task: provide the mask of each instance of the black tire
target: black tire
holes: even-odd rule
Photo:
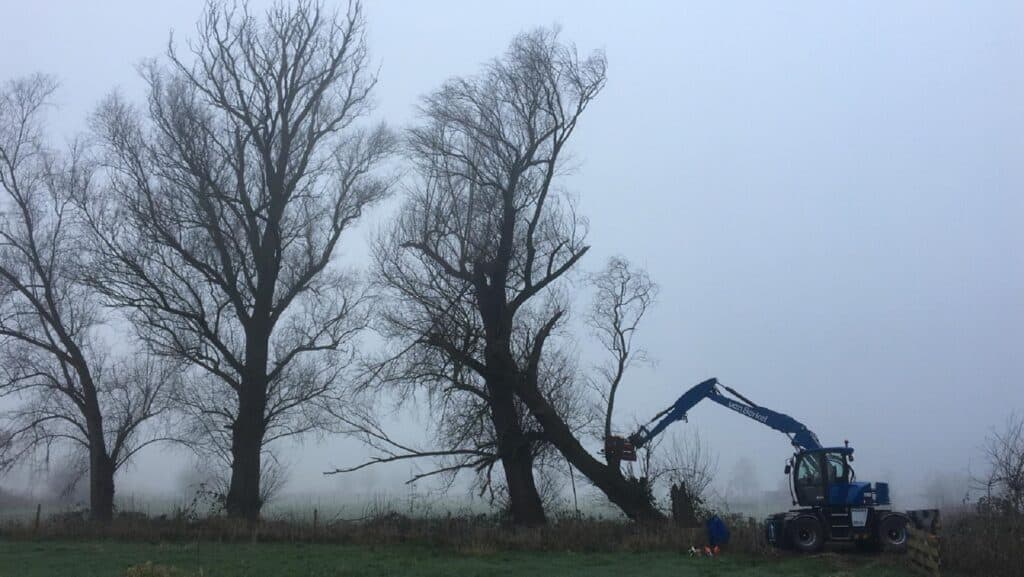
[[[898,515],[890,515],[882,519],[879,525],[877,534],[878,542],[882,550],[888,552],[901,552],[907,550],[908,534],[906,523],[906,519]]]
[[[792,547],[796,550],[803,553],[812,553],[820,551],[824,544],[824,536],[822,526],[818,520],[810,517],[801,517],[788,522],[788,540]]]

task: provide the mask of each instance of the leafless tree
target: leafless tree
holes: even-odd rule
[[[656,298],[658,287],[644,270],[636,268],[622,257],[612,257],[601,272],[591,277],[596,290],[592,305],[586,320],[596,336],[598,341],[610,356],[609,360],[597,368],[598,377],[590,382],[600,397],[603,416],[602,441],[613,437],[613,421],[616,397],[626,372],[634,362],[646,360],[646,354],[644,350],[635,346],[634,340],[639,324]],[[613,452],[607,452],[605,458],[610,468],[620,470],[620,456]]]
[[[704,500],[710,495],[711,486],[717,476],[719,463],[718,455],[710,449],[699,432],[695,430],[691,433],[672,436],[670,445],[666,450],[663,462],[656,474],[652,475],[656,478],[664,478],[671,483],[685,482],[692,492]]]
[[[556,31],[541,29],[517,36],[503,57],[491,62],[479,76],[452,79],[422,100],[420,123],[409,132],[408,147],[419,179],[377,254],[382,281],[400,301],[384,315],[390,338],[405,343],[403,350],[423,358],[421,374],[442,394],[468,398],[459,402],[480,424],[493,429],[494,451],[502,466],[515,523],[532,525],[546,521],[534,478],[534,442],[551,443],[566,459],[633,517],[660,517],[659,513],[611,468],[594,458],[582,445],[575,412],[565,411],[545,370],[557,348],[547,345],[568,310],[563,280],[586,252],[586,221],[576,213],[572,199],[557,188],[557,177],[564,172],[565,150],[581,116],[605,84],[605,58],[600,52],[581,58],[573,47],[560,42]],[[529,419],[519,410],[520,402],[528,409]]]
[[[612,257],[598,274],[592,275],[591,280],[596,290],[586,321],[609,356],[608,360],[597,368],[597,377],[589,381],[600,399],[599,408],[603,418],[601,440],[606,441],[621,432],[614,429],[616,398],[628,370],[634,363],[647,360],[646,352],[636,344],[635,339],[640,323],[656,299],[658,288],[646,271],[631,264],[623,257]],[[665,447],[660,438],[655,439],[637,451],[637,464],[627,463],[623,479],[645,492],[653,504],[658,481],[666,479],[672,487],[674,518],[688,524],[694,523],[717,469],[717,459],[708,450],[697,432],[681,437],[673,435],[670,447]],[[622,472],[621,454],[614,450],[615,444],[606,444],[605,459],[612,473]]]
[[[1024,417],[1017,414],[1012,414],[1001,429],[993,431],[987,439],[985,449],[988,472],[981,484],[985,493],[984,504],[994,510],[1019,514],[1024,512]]]
[[[688,526],[697,526],[711,505],[712,490],[711,486],[718,472],[718,455],[711,451],[698,431],[685,434],[672,436],[670,446],[663,450],[657,451],[657,455],[649,466],[645,476],[652,485],[663,480],[669,484],[673,517],[676,522]]]
[[[340,411],[355,338],[367,321],[367,297],[357,278],[331,262],[343,232],[388,191],[390,181],[379,174],[380,163],[392,151],[394,138],[384,127],[364,128],[359,121],[369,113],[375,77],[369,66],[361,6],[355,1],[341,14],[314,0],[303,0],[253,15],[244,4],[210,2],[184,55],[170,42],[166,64],[152,62],[143,67],[149,99],[140,112],[115,95],[104,103],[95,117],[96,133],[106,149],[105,197],[90,199],[90,223],[98,254],[92,282],[113,304],[129,309],[144,341],[157,354],[187,362],[201,373],[177,399],[195,419],[195,430],[230,456],[231,473],[226,505],[229,516],[257,519],[261,505],[261,463],[268,443],[332,426],[331,412]]]
[[[546,522],[534,476],[535,461],[545,436],[517,395],[518,382],[526,377],[549,391],[558,387],[556,379],[545,379],[541,346],[562,313],[553,284],[569,270],[587,250],[582,241],[586,223],[576,217],[570,202],[551,190],[562,150],[582,113],[604,83],[604,59],[599,53],[581,60],[572,49],[558,43],[553,31],[540,30],[517,37],[504,58],[493,61],[479,77],[453,79],[422,100],[420,124],[408,132],[408,150],[418,175],[393,226],[383,236],[375,249],[380,281],[392,297],[383,315],[382,330],[397,350],[382,379],[406,387],[405,396],[422,391],[431,401],[439,426],[435,433],[436,450],[419,450],[403,444],[392,457],[447,456],[450,469],[472,467],[485,472],[500,463],[513,522],[528,526]]]
[[[46,147],[42,115],[57,84],[46,76],[38,75],[6,82],[0,90],[0,189],[4,194],[0,224],[0,397],[13,398],[13,408],[4,413],[0,438],[0,469],[17,465],[41,450],[47,455],[62,449],[68,457],[84,451],[82,473],[88,472],[91,516],[99,521],[112,518],[115,473],[141,449],[156,440],[142,425],[166,410],[166,394],[178,376],[175,367],[146,358],[128,361],[111,354],[96,332],[104,321],[96,293],[83,282],[83,273],[89,265],[80,249],[79,223],[72,199],[90,187],[92,170],[77,147],[62,155]]]

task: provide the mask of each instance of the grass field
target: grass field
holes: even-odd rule
[[[697,559],[674,553],[492,553],[470,554],[433,550],[421,547],[366,547],[269,543],[251,544],[153,544],[98,542],[20,542],[0,541],[0,577],[298,577],[413,576],[574,576],[589,577],[641,575],[645,576],[780,577],[910,577],[893,558],[830,553],[809,557],[787,557],[767,559],[726,556],[717,560]]]

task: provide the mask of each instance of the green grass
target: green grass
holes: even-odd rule
[[[252,544],[157,544],[53,541],[41,542],[0,542],[0,577],[198,577],[299,577],[412,576],[530,576],[625,577],[629,576],[790,577],[910,577],[890,558],[869,557],[852,554],[826,554],[809,557],[789,556],[765,559],[728,556],[713,560],[668,553],[545,553],[513,552],[469,554],[415,547],[366,547],[270,543]],[[136,566],[152,563],[146,570]]]

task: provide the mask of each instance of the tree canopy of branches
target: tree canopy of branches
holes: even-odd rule
[[[184,55],[170,42],[165,63],[152,62],[143,67],[149,98],[140,111],[113,95],[97,111],[94,128],[104,147],[107,170],[103,194],[88,200],[91,230],[98,248],[91,282],[111,303],[129,310],[144,342],[157,354],[189,363],[198,372],[177,400],[194,418],[194,432],[230,460],[231,474],[225,505],[230,516],[254,519],[259,516],[261,463],[270,442],[330,426],[329,414],[341,408],[354,339],[367,322],[365,294],[358,279],[331,262],[343,232],[388,191],[389,181],[378,174],[381,161],[393,150],[393,136],[383,127],[362,127],[376,79],[369,67],[362,10],[357,1],[338,14],[317,1],[302,0],[253,16],[244,5],[210,2]]]
[[[564,152],[580,118],[605,84],[605,58],[600,52],[581,58],[573,47],[561,43],[555,31],[542,29],[517,36],[503,57],[491,62],[479,76],[452,79],[422,100],[421,122],[408,133],[408,147],[418,178],[395,224],[377,250],[381,279],[398,301],[385,315],[389,336],[404,343],[406,379],[429,386],[451,404],[447,417],[454,426],[451,449],[479,451],[479,431],[490,431],[487,459],[497,458],[503,467],[514,522],[527,525],[544,523],[545,519],[533,474],[537,442],[549,443],[633,518],[660,518],[660,514],[635,486],[587,452],[579,441],[580,426],[571,371],[566,379],[564,357],[555,345],[545,346],[567,311],[562,281],[589,249],[585,243],[586,221],[576,213],[572,199],[555,186],[564,168]],[[463,463],[474,464],[475,452]]]
[[[982,484],[985,492],[982,504],[992,510],[1007,513],[1020,514],[1024,513],[1024,417],[1012,413],[1003,427],[991,433],[986,440],[985,453],[988,469],[988,473]]]
[[[89,188],[93,172],[77,147],[61,154],[47,147],[42,116],[56,85],[52,79],[38,75],[10,81],[0,88],[0,189],[4,194],[0,224],[0,397],[13,397],[14,407],[4,415],[4,429],[0,429],[0,469],[24,463],[34,452],[64,449],[71,460],[81,459],[89,476],[90,514],[96,520],[109,520],[113,514],[114,480],[117,470],[145,446],[157,440],[145,430],[144,423],[166,410],[167,390],[173,386],[177,372],[173,366],[150,359],[127,361],[112,356],[96,333],[103,320],[97,294],[82,281],[86,264],[80,252],[80,227],[72,198]]]
[[[380,280],[393,297],[383,319],[385,334],[401,348],[385,379],[425,388],[439,407],[439,452],[455,459],[449,466],[488,470],[500,461],[512,522],[524,525],[541,525],[546,519],[534,475],[535,458],[545,439],[540,425],[517,395],[520,380],[528,380],[555,397],[566,399],[562,368],[540,354],[543,343],[560,316],[554,284],[585,254],[585,223],[575,215],[570,201],[552,190],[561,154],[584,110],[604,85],[604,57],[598,53],[582,59],[550,30],[539,30],[516,37],[504,57],[491,62],[480,76],[452,79],[421,101],[421,122],[408,132],[407,147],[418,176],[395,222],[376,248]],[[418,451],[398,450],[401,455],[412,456]]]
[[[598,367],[598,377],[592,384],[600,398],[603,417],[602,441],[613,436],[613,420],[616,398],[627,369],[635,362],[646,358],[645,351],[634,346],[634,339],[640,323],[656,297],[658,288],[645,271],[631,266],[628,261],[620,257],[611,257],[601,272],[591,277],[596,293],[586,321],[593,331],[601,345],[611,357],[608,362]],[[619,471],[621,460],[617,454],[611,453],[605,455],[608,465]]]

